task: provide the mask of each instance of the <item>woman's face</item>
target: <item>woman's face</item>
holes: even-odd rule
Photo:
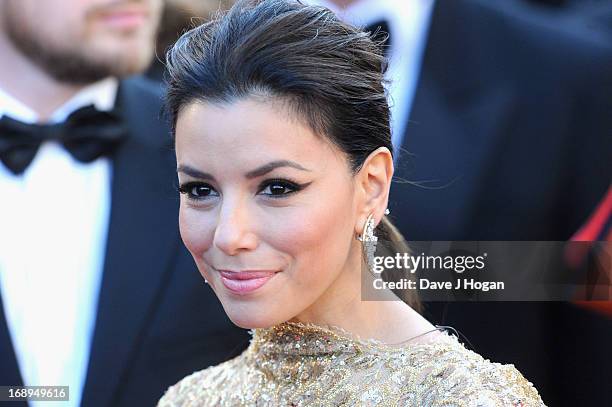
[[[355,183],[345,155],[323,138],[315,134],[278,103],[246,99],[222,105],[194,102],[184,107],[179,114],[176,127],[176,148],[179,181],[181,190],[180,229],[183,241],[195,260],[200,272],[214,290],[231,320],[239,326],[246,328],[266,327],[289,320],[310,309],[323,298],[328,298],[333,287],[359,256],[359,243],[355,239],[358,201],[355,194]]]

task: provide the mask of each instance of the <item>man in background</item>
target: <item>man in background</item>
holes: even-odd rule
[[[162,4],[161,0],[3,0],[0,5],[0,314],[0,386],[51,385],[69,386],[70,401],[53,405],[114,406],[154,405],[166,388],[187,374],[224,360],[246,345],[246,334],[231,324],[180,242],[177,223],[178,201],[174,160],[168,128],[160,119],[161,88],[133,75],[144,71],[151,63]],[[30,402],[33,407],[47,402]]]

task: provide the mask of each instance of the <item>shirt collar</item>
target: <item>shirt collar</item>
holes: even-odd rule
[[[74,111],[82,107],[92,104],[99,110],[111,110],[114,106],[116,96],[119,82],[116,78],[110,77],[89,85],[83,88],[75,95],[56,110],[50,117],[49,123],[56,123],[64,121]],[[28,123],[34,123],[38,121],[38,115],[34,110],[0,88],[0,116],[7,115],[17,120]]]
[[[400,49],[402,54],[409,54],[413,52],[415,38],[419,37],[419,33],[428,27],[430,14],[435,0],[358,0],[345,8],[340,8],[329,0],[305,0],[310,4],[323,6],[329,8],[343,21],[359,27],[364,27],[384,20],[388,22],[391,36],[393,38],[391,47]],[[391,58],[394,59],[394,53],[392,49]]]
[[[409,0],[407,3],[406,0],[358,0],[349,5],[348,7],[342,8],[336,5],[329,0],[307,0],[308,3],[326,7],[333,11],[340,19],[356,26],[364,26],[384,19],[392,22],[402,17],[406,12],[410,12],[411,8],[419,6],[419,3],[426,3],[432,0]]]

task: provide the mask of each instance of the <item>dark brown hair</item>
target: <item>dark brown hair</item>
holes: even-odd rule
[[[385,87],[386,60],[383,55],[381,41],[374,41],[370,34],[341,21],[328,8],[303,4],[296,0],[243,0],[237,2],[228,12],[218,15],[209,22],[194,28],[184,34],[167,53],[167,89],[166,108],[174,132],[178,113],[181,108],[192,102],[228,103],[251,96],[262,96],[281,100],[317,134],[323,136],[345,153],[353,173],[357,173],[369,155],[379,147],[387,147],[392,154],[390,114]],[[376,229],[397,251],[408,251],[404,238],[385,216]],[[405,298],[411,306],[420,309],[417,298]]]

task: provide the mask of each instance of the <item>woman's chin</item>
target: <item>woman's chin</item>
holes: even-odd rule
[[[237,326],[244,329],[249,329],[268,328],[288,320],[290,318],[275,318],[260,311],[256,313],[250,312],[242,312],[226,309],[226,312],[230,320]]]

